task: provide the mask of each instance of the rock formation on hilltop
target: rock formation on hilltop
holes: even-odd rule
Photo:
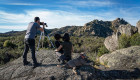
[[[110,33],[111,35],[113,31],[110,29],[111,24],[112,23],[108,21],[104,21],[94,20],[90,22],[85,24],[81,29],[80,29],[78,34],[83,35],[90,36],[94,36],[105,37],[110,35]]]
[[[116,19],[111,22],[112,24],[111,28],[112,28],[115,33],[116,31],[117,30],[119,26],[123,24],[124,25],[128,24],[129,23],[124,20],[125,19],[120,18],[118,18]]]
[[[111,21],[104,21],[100,20],[102,21],[96,20],[94,20],[90,22],[85,24],[83,27],[79,28],[78,32],[77,30],[77,35],[80,36],[86,35],[87,36],[91,36],[106,37],[112,35],[113,32],[117,31],[117,30],[120,25],[125,25],[129,23],[127,22],[123,19],[119,18],[115,19],[117,20]]]
[[[87,23],[83,26],[69,26],[63,27],[59,29],[50,30],[52,31],[48,34],[53,35],[57,33],[61,34],[68,33],[71,35],[76,36],[91,36],[106,37],[112,35],[113,32],[116,31],[117,31],[118,27],[123,24],[125,25],[128,24],[125,20],[118,18],[116,20],[112,21],[106,21],[98,20],[96,19],[92,21]]]

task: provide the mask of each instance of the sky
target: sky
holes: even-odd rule
[[[43,22],[47,23],[48,25],[47,29],[59,28],[67,26],[74,26],[72,25],[78,26],[82,26],[87,23],[95,19],[106,21],[110,21],[114,20],[119,17],[124,19],[132,25],[136,26],[136,24],[140,19],[140,0],[0,0],[0,33],[2,33],[14,30],[15,31],[19,31],[26,30],[29,22],[33,22],[35,17],[37,16],[40,17],[40,21]]]

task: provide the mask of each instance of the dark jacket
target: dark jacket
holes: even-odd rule
[[[86,61],[84,60],[86,59],[84,59],[80,56],[81,57],[68,61],[66,65],[68,65],[70,67],[74,67],[78,66],[87,65]]]
[[[55,45],[57,49],[58,48],[62,42],[60,41],[55,41]],[[61,48],[60,51],[57,52],[60,52],[61,54],[64,53],[63,48]]]

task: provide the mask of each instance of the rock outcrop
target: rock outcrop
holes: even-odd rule
[[[140,19],[137,23],[136,27],[138,28],[138,32],[140,33]]]
[[[48,30],[48,32],[50,35],[54,35],[56,33],[62,34],[67,33],[71,34],[69,35],[78,36],[91,36],[106,37],[112,35],[113,31],[116,31],[120,25],[124,25],[128,24],[126,21],[120,18],[118,18],[112,21],[106,21],[98,20],[96,19],[92,21],[87,23],[83,26],[66,26],[59,29]]]
[[[86,35],[93,36],[106,37],[112,34],[113,31],[110,29],[111,24],[112,23],[108,21],[104,21],[94,20],[90,22],[85,24],[80,30],[79,32],[81,35],[85,35],[88,36]]]
[[[111,22],[112,24],[112,26],[111,26],[114,32],[116,32],[116,31],[119,27],[121,25],[125,25],[129,23],[127,22],[123,19],[122,18],[118,18],[116,19]]]
[[[42,65],[34,69],[33,70],[32,64],[30,64],[27,66],[23,66],[22,62],[22,58],[21,57],[14,61],[5,65],[0,66],[0,80],[54,80],[54,79],[56,80],[77,80],[86,79],[91,75],[92,75],[91,71],[94,72],[94,68],[90,67],[81,67],[81,70],[86,70],[84,71],[80,71],[80,75],[78,75],[78,76],[73,73],[71,69],[61,68],[62,67],[57,67],[58,64],[60,64],[57,60],[57,58],[54,51],[50,50],[41,50],[37,53],[36,57],[37,55],[38,62],[41,62],[42,64]],[[28,61],[32,62],[31,55],[32,54],[28,54]],[[75,53],[73,57],[75,57],[79,56],[78,52],[76,55]],[[55,78],[53,79],[49,79],[51,78]]]
[[[105,39],[104,44],[109,51],[114,51],[118,49],[118,43],[119,45],[118,40],[120,35],[123,34],[128,35],[126,36],[131,36],[135,33],[137,32],[137,28],[133,26],[132,26],[129,24],[125,25],[120,25],[117,30],[118,31],[114,32],[112,36],[109,36]]]
[[[110,54],[106,54],[101,56],[99,59],[100,63],[109,67],[118,68],[127,68],[127,69],[131,68],[140,67],[140,46],[135,46],[131,47],[118,50],[115,51]]]
[[[125,25],[120,25],[117,31],[117,33],[119,33],[124,34],[128,36],[132,36],[133,34],[137,32],[137,31],[136,27],[134,27],[129,24]]]
[[[75,75],[72,71],[72,69],[63,68],[59,67],[57,67],[57,64],[61,64],[57,61],[57,58],[54,51],[50,50],[40,50],[36,55],[39,63],[40,61],[42,64],[42,65],[34,69],[32,68],[32,64],[30,64],[27,66],[23,66],[22,62],[22,58],[21,57],[16,60],[12,62],[8,63],[5,65],[0,66],[0,80],[96,80],[113,79],[136,79],[138,78],[140,74],[140,70],[139,68],[135,69],[118,69],[116,70],[112,68],[113,69],[105,68],[104,66],[100,66],[99,64],[98,68],[94,68],[93,66],[82,66],[77,69],[78,75]],[[32,54],[28,54],[28,61],[32,62],[31,55]],[[80,55],[77,53],[73,53],[73,58],[75,58]]]

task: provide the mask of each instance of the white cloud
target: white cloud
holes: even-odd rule
[[[102,18],[97,16],[86,14],[78,13],[74,13],[62,11],[57,11],[41,10],[34,10],[30,11],[25,11],[25,14],[7,13],[9,12],[0,11],[0,23],[1,27],[0,28],[13,28],[13,25],[15,26],[14,28],[22,29],[26,29],[27,26],[24,25],[26,24],[26,25],[30,22],[33,21],[34,17],[39,16],[41,21],[47,22],[47,23],[49,27],[47,28],[58,28],[63,27],[69,25],[83,25],[88,22],[94,19],[104,19]],[[3,24],[8,24],[5,26],[1,24]],[[11,23],[12,25],[10,25]],[[2,27],[3,26],[5,27]]]
[[[87,13],[80,12],[76,13],[75,11],[75,13],[63,11],[57,10],[51,10],[41,9],[39,10],[27,10],[23,13],[22,14],[16,13],[11,13],[3,11],[0,11],[0,28],[3,29],[18,29],[25,30],[27,27],[29,22],[34,21],[34,17],[39,16],[41,20],[42,21],[46,22],[48,25],[48,29],[64,27],[64,26],[73,25],[82,26],[86,23],[91,21],[95,19],[108,21],[109,19],[110,21],[115,19],[120,16],[115,15],[118,13],[114,14],[116,12],[107,11],[109,12],[91,13],[85,12]],[[127,21],[131,23],[129,24],[135,25],[138,20],[138,18],[136,17],[130,17],[126,15],[124,17],[120,17],[123,18]]]
[[[20,25],[20,28],[18,25],[12,26],[8,25],[10,26],[0,25],[0,29],[4,29],[17,30],[26,30],[24,29],[28,26],[24,25]]]

